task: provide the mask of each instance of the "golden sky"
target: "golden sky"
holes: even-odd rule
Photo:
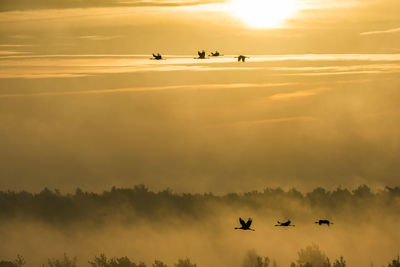
[[[236,1],[87,1],[37,1],[7,0],[0,4],[0,145],[5,152],[0,157],[0,189],[10,188],[38,190],[46,186],[68,190],[78,186],[93,190],[144,183],[155,189],[171,187],[179,191],[241,191],[269,186],[298,187],[304,189],[317,186],[353,186],[362,183],[378,186],[397,184],[399,169],[399,126],[400,18],[398,14],[400,2],[396,0],[347,1],[293,0],[281,1],[288,6],[269,4],[268,0]],[[196,60],[197,50],[219,51],[225,56],[216,59]],[[160,52],[167,58],[163,61],[149,61],[152,52]],[[238,63],[234,57],[242,53],[250,57],[245,63]]]

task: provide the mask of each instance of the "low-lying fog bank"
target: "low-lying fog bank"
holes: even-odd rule
[[[57,191],[44,190],[37,194],[22,192],[0,192],[0,260],[14,259],[18,253],[24,256],[28,267],[46,265],[48,259],[62,258],[64,254],[77,258],[77,266],[89,266],[89,262],[102,253],[110,257],[128,257],[134,262],[144,262],[149,267],[157,258],[172,267],[180,259],[189,259],[198,266],[242,266],[248,251],[254,249],[258,255],[271,258],[275,260],[278,266],[288,266],[299,259],[298,251],[316,243],[322,252],[333,261],[343,256],[349,266],[380,266],[389,262],[399,251],[400,230],[397,226],[400,220],[400,188],[388,188],[374,193],[365,185],[351,191],[341,188],[330,191],[318,188],[308,193],[302,193],[295,190],[268,189],[241,194],[233,193],[221,196],[210,194],[175,194],[169,190],[151,193],[145,186],[137,186],[132,189],[114,189],[100,194],[89,193],[77,190],[75,194],[63,194]],[[234,230],[240,226],[238,217],[253,218],[252,231]],[[290,219],[296,227],[274,227],[277,220],[284,221]],[[330,226],[314,224],[318,219],[328,219],[335,223]]]

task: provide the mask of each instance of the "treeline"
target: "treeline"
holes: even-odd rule
[[[369,212],[374,212],[374,216],[381,214],[390,214],[396,216],[400,207],[400,187],[389,187],[374,193],[368,186],[362,185],[353,190],[340,187],[330,191],[319,187],[308,193],[302,193],[295,189],[286,191],[280,188],[267,188],[262,191],[253,191],[245,193],[231,193],[223,195],[215,195],[211,193],[199,194],[178,194],[169,189],[158,192],[150,191],[145,185],[138,185],[132,188],[113,188],[102,193],[85,192],[78,188],[73,194],[63,194],[58,189],[52,190],[46,188],[38,193],[6,191],[0,191],[0,221],[23,217],[36,219],[51,223],[66,223],[81,222],[87,220],[100,223],[111,218],[118,218],[129,222],[138,218],[164,220],[176,216],[182,219],[203,219],[209,216],[214,216],[213,212],[219,207],[227,208],[231,207],[237,210],[241,208],[252,209],[259,211],[279,210],[287,214],[294,214],[299,212],[299,207],[306,207],[317,212],[329,210],[333,214],[339,215],[344,214],[358,215],[362,218],[362,213]]]
[[[332,261],[321,251],[317,245],[313,244],[299,251],[297,261],[291,263],[290,267],[346,267],[347,265],[346,261],[342,256],[338,259]],[[143,262],[136,263],[127,257],[114,257],[108,258],[105,254],[101,254],[86,262],[92,267],[147,267],[147,265]],[[259,255],[253,250],[249,250],[240,265],[240,263],[236,266],[247,267],[279,267],[278,263],[274,260],[269,258],[268,256],[264,257]],[[43,267],[78,267],[77,258],[75,257],[70,257],[65,254],[61,259],[53,258],[48,259],[46,264],[43,264]],[[0,261],[0,267],[23,267],[26,263],[25,259],[21,256],[19,254],[15,260],[7,261],[4,260]],[[197,267],[197,264],[191,262],[189,258],[179,259],[177,263],[173,264],[173,267]],[[398,255],[391,262],[386,265],[381,266],[383,267],[400,267],[400,259]],[[168,267],[170,266],[160,260],[156,260],[149,266],[154,267]]]

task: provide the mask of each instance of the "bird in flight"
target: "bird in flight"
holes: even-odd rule
[[[278,224],[274,225],[277,226],[281,226],[285,227],[292,226],[294,227],[296,225],[292,225],[290,220],[289,220],[285,222],[283,222],[277,221]]]
[[[163,59],[161,55],[161,54],[158,53],[156,54],[153,53],[152,56],[153,54],[153,58],[151,59],[156,60],[162,60]]]
[[[325,225],[330,226],[330,224],[334,224],[335,223],[328,221],[330,220],[318,220],[320,221],[316,221],[315,223],[320,225],[327,224]]]
[[[245,62],[246,58],[250,58],[249,57],[242,55],[237,56],[239,57],[235,57],[238,58],[238,62],[243,61],[241,62]]]
[[[239,221],[241,225],[241,227],[235,227],[235,229],[248,230],[255,231],[255,230],[250,228],[250,227],[252,223],[252,219],[250,217],[246,223],[242,218],[239,218]]]
[[[199,55],[198,59],[205,59],[206,57],[206,53],[203,49],[200,53],[200,51],[198,51],[198,57]]]
[[[209,56],[215,57],[222,56],[218,51],[213,52],[215,53],[211,52],[211,54]]]

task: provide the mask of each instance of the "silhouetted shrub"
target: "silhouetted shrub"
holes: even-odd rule
[[[346,267],[346,262],[341,255],[340,259],[336,259],[333,265],[333,267]]]
[[[255,251],[256,250],[249,250],[246,255],[243,262],[242,267],[269,267],[270,265],[270,259],[267,257],[262,257],[258,255]]]
[[[22,256],[18,254],[16,259],[13,261],[3,261],[5,260],[0,261],[0,267],[20,267],[24,265],[25,265],[26,261],[25,260]]]
[[[299,267],[330,267],[330,263],[328,258],[319,248],[316,244],[312,244],[312,245],[306,247],[305,249],[301,249],[298,253],[298,258],[297,263]]]
[[[93,261],[89,261],[89,264],[93,267],[146,267],[146,266],[143,262],[139,262],[139,264],[137,264],[131,261],[128,257],[124,257],[116,258],[116,257],[108,259],[107,258],[104,253],[99,255],[100,256],[95,256],[94,260]]]
[[[65,253],[62,259],[48,259],[48,266],[51,267],[76,267],[77,258],[76,257],[72,258],[68,257]]]
[[[173,266],[178,267],[195,267],[198,265],[191,263],[191,262],[189,258],[185,258],[187,259],[180,259],[179,258],[178,263],[177,263]]]
[[[169,266],[161,261],[157,260],[156,259],[152,265],[152,267],[167,267]]]
[[[396,258],[391,262],[393,263],[389,263],[388,267],[400,267],[400,260],[399,255],[396,260]]]

